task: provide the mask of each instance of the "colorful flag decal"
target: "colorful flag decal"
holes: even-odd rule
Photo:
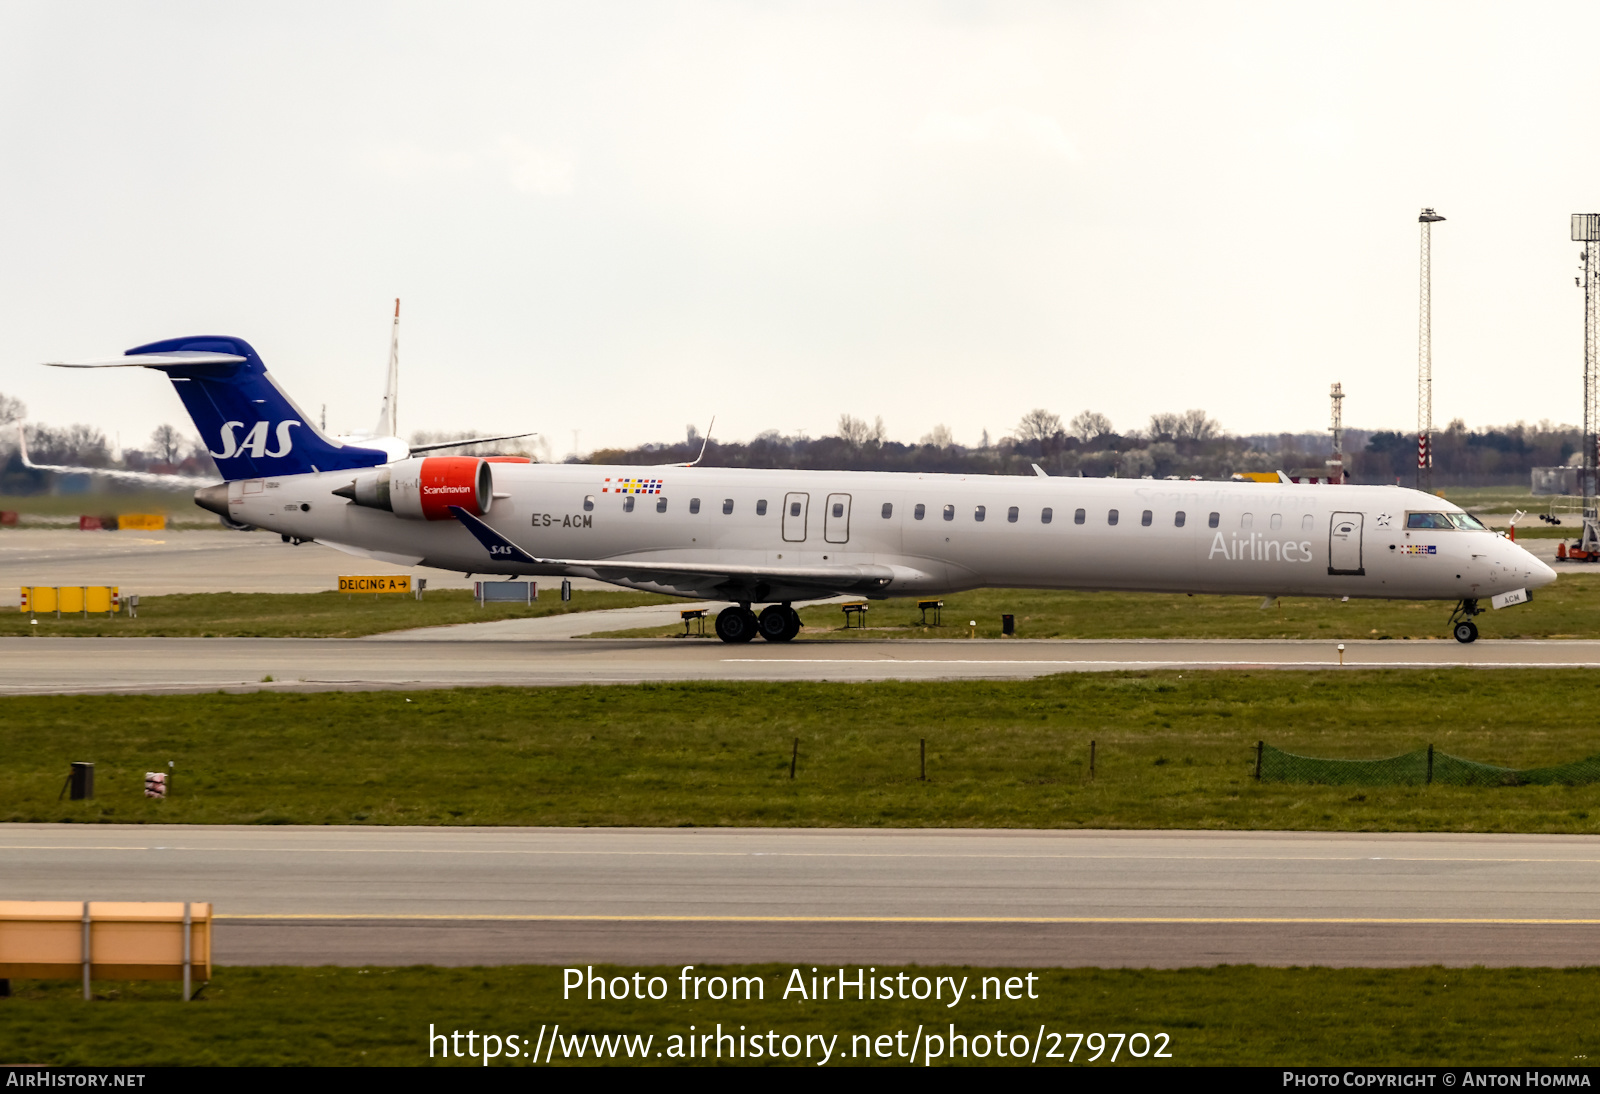
[[[607,477],[601,493],[639,494],[659,495],[663,488],[663,480],[655,478],[620,478],[614,479]]]

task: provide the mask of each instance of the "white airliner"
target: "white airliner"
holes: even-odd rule
[[[843,593],[868,597],[936,596],[979,587],[1106,590],[1455,601],[1451,631],[1462,643],[1475,640],[1481,601],[1522,602],[1556,574],[1529,553],[1439,497],[1396,487],[737,469],[534,464],[520,458],[425,456],[391,460],[384,450],[345,444],[321,434],[277,387],[250,345],[236,338],[200,337],[139,346],[111,364],[150,367],[169,374],[227,481],[196,491],[196,504],[235,521],[389,562],[477,573],[588,577],[639,590],[731,602],[716,618],[716,633],[726,642],[791,640],[801,627],[791,601]]]

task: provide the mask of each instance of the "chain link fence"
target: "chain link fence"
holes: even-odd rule
[[[1586,785],[1600,782],[1600,755],[1564,764],[1528,769],[1515,769],[1481,763],[1440,752],[1431,746],[1385,759],[1363,760],[1324,759],[1297,755],[1257,742],[1255,773],[1260,782],[1334,785],[1339,786],[1390,786],[1440,784],[1461,786]]]

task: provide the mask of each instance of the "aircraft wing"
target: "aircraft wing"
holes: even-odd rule
[[[431,443],[423,445],[409,445],[410,450],[413,454],[469,445],[496,442],[505,440],[518,439],[538,435],[532,432],[518,434],[488,437],[475,437],[446,442]]]
[[[458,506],[450,506],[451,513],[481,542],[493,561],[587,571],[601,580],[657,585],[685,590],[686,595],[705,595],[707,590],[720,591],[734,597],[760,600],[777,599],[775,591],[789,593],[781,599],[794,599],[796,591],[867,594],[882,591],[897,575],[890,567],[876,564],[856,565],[779,567],[723,563],[701,563],[545,558],[533,555],[514,544],[483,521]]]

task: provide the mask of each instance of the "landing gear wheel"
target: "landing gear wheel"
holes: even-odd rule
[[[799,614],[788,605],[770,605],[761,612],[758,621],[758,628],[762,637],[769,642],[788,642],[798,635],[801,625]]]
[[[717,616],[715,622],[715,629],[719,638],[726,643],[737,643],[750,642],[755,636],[758,630],[756,615],[744,606],[732,606],[721,611]]]
[[[1454,628],[1453,633],[1456,640],[1464,644],[1474,642],[1478,637],[1478,629],[1474,623],[1469,620],[1457,623]]]

